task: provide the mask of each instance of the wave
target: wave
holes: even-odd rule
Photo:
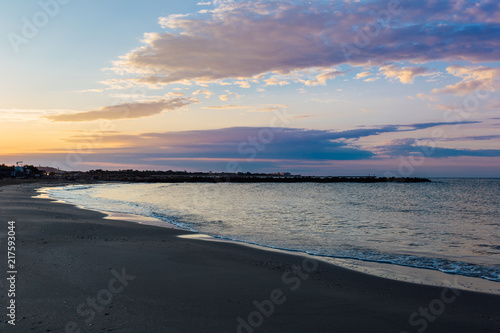
[[[106,185],[75,185],[47,190],[50,196],[68,202],[76,204],[86,208],[119,213],[132,214],[149,217],[171,224],[183,229],[195,232],[201,232],[217,239],[233,241],[269,248],[304,253],[314,256],[356,260],[433,270],[445,273],[479,278],[491,281],[500,282],[500,267],[493,267],[446,259],[393,253],[386,253],[360,248],[326,248],[311,250],[300,244],[280,247],[255,238],[246,240],[244,236],[234,235],[222,235],[199,229],[200,224],[194,223],[188,223],[182,213],[178,215],[170,215],[164,212],[159,212],[154,205],[141,204],[134,202],[97,198],[92,196],[92,191],[75,194],[74,191],[92,190]],[[203,223],[205,228],[210,223]]]
[[[319,257],[342,259],[349,259],[370,262],[388,264],[422,269],[426,269],[438,271],[449,274],[466,276],[485,279],[491,281],[500,282],[500,268],[496,267],[482,266],[464,262],[454,261],[444,259],[392,254],[388,254],[373,252],[369,255],[364,255],[362,251],[350,254],[321,253],[298,248],[280,247],[262,243],[239,239],[234,237],[229,237],[213,235],[208,235],[217,239],[225,240],[259,246],[272,249],[303,253]]]
[[[96,185],[69,185],[64,187],[51,189],[48,191],[50,192],[54,190],[73,191],[77,191],[89,189],[93,188]]]

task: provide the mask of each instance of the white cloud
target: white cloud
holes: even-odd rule
[[[243,80],[241,81],[236,81],[235,84],[237,84],[242,88],[249,88],[251,87],[248,81],[243,81]]]
[[[449,85],[442,89],[434,89],[432,93],[449,94],[453,94],[462,96],[473,93],[477,90],[482,90],[483,93],[496,91],[496,90],[500,89],[500,68],[484,67],[468,67],[456,65],[447,68],[447,72],[455,76],[463,79],[455,85]]]
[[[172,96],[177,97],[185,96],[185,93],[179,92],[172,92],[168,93],[168,96]]]
[[[158,22],[163,28],[167,28],[174,29],[181,28],[186,21],[182,19],[190,16],[190,14],[173,14],[166,17],[160,17]],[[148,36],[145,42],[149,42],[153,41],[160,36],[158,35],[160,34],[150,34],[152,35]]]
[[[429,75],[429,70],[424,67],[400,67],[393,64],[391,65],[384,66],[379,69],[383,74],[386,78],[393,79],[398,79],[401,83],[406,84],[413,83],[414,78],[418,76],[424,76]]]
[[[343,75],[347,72],[344,72],[336,70],[330,70],[322,73],[316,76],[316,78],[311,80],[302,80],[303,83],[307,86],[309,86],[326,85],[326,81],[334,78],[339,75]]]
[[[274,77],[270,78],[263,81],[269,86],[277,86],[277,85],[281,86],[288,85],[289,83],[288,81],[282,80],[281,81],[278,79]]]
[[[198,90],[193,93],[193,96],[197,96],[197,95],[201,94],[205,96],[205,98],[209,99],[214,94],[211,91],[207,90]]]
[[[372,73],[367,71],[359,73],[358,73],[355,78],[358,79],[359,79],[372,75]]]
[[[228,90],[225,90],[225,93],[219,96],[219,99],[222,101],[226,101],[230,98],[236,98],[238,101],[241,97],[245,96],[237,93],[232,92]]]

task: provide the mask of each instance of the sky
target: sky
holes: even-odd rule
[[[254,1],[198,1],[62,0],[16,1],[0,2],[0,163],[12,164],[19,161],[29,164],[58,167],[63,170],[121,169],[238,172],[288,172],[307,175],[355,175],[449,177],[500,177],[500,3],[495,0],[470,1],[466,0]]]

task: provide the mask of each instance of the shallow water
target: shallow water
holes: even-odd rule
[[[110,184],[56,188],[50,189],[49,194],[53,197],[92,209],[148,216],[188,229],[217,237],[258,244],[270,247],[302,251],[311,254],[341,258],[350,258],[437,270],[448,273],[477,277],[500,282],[500,179],[434,179],[432,183],[401,184],[397,183],[378,183],[368,184],[346,183],[324,184],[305,183],[297,184],[238,184],[230,183],[208,184]]]

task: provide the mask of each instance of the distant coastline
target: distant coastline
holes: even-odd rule
[[[337,176],[333,177],[309,176],[282,176],[254,174],[247,175],[243,174],[198,174],[200,173],[181,175],[159,175],[151,176],[133,175],[133,176],[121,174],[106,173],[92,178],[92,180],[111,181],[145,182],[148,183],[239,183],[385,183],[389,182],[406,183],[414,183],[431,182],[431,180],[424,178],[394,177],[390,178],[386,177],[366,176]]]
[[[414,183],[431,182],[431,180],[426,178],[410,177],[389,177],[365,176],[310,176],[294,175],[288,172],[274,173],[248,173],[239,172],[235,173],[223,172],[198,172],[176,171],[150,171],[128,170],[111,171],[105,170],[93,170],[84,172],[80,171],[63,171],[48,167],[36,167],[32,166],[16,167],[9,167],[4,165],[0,167],[0,178],[35,179],[51,179],[77,181],[117,181],[136,182],[159,183],[183,183],[187,182],[196,183],[304,183],[384,183],[390,182],[403,183]]]

